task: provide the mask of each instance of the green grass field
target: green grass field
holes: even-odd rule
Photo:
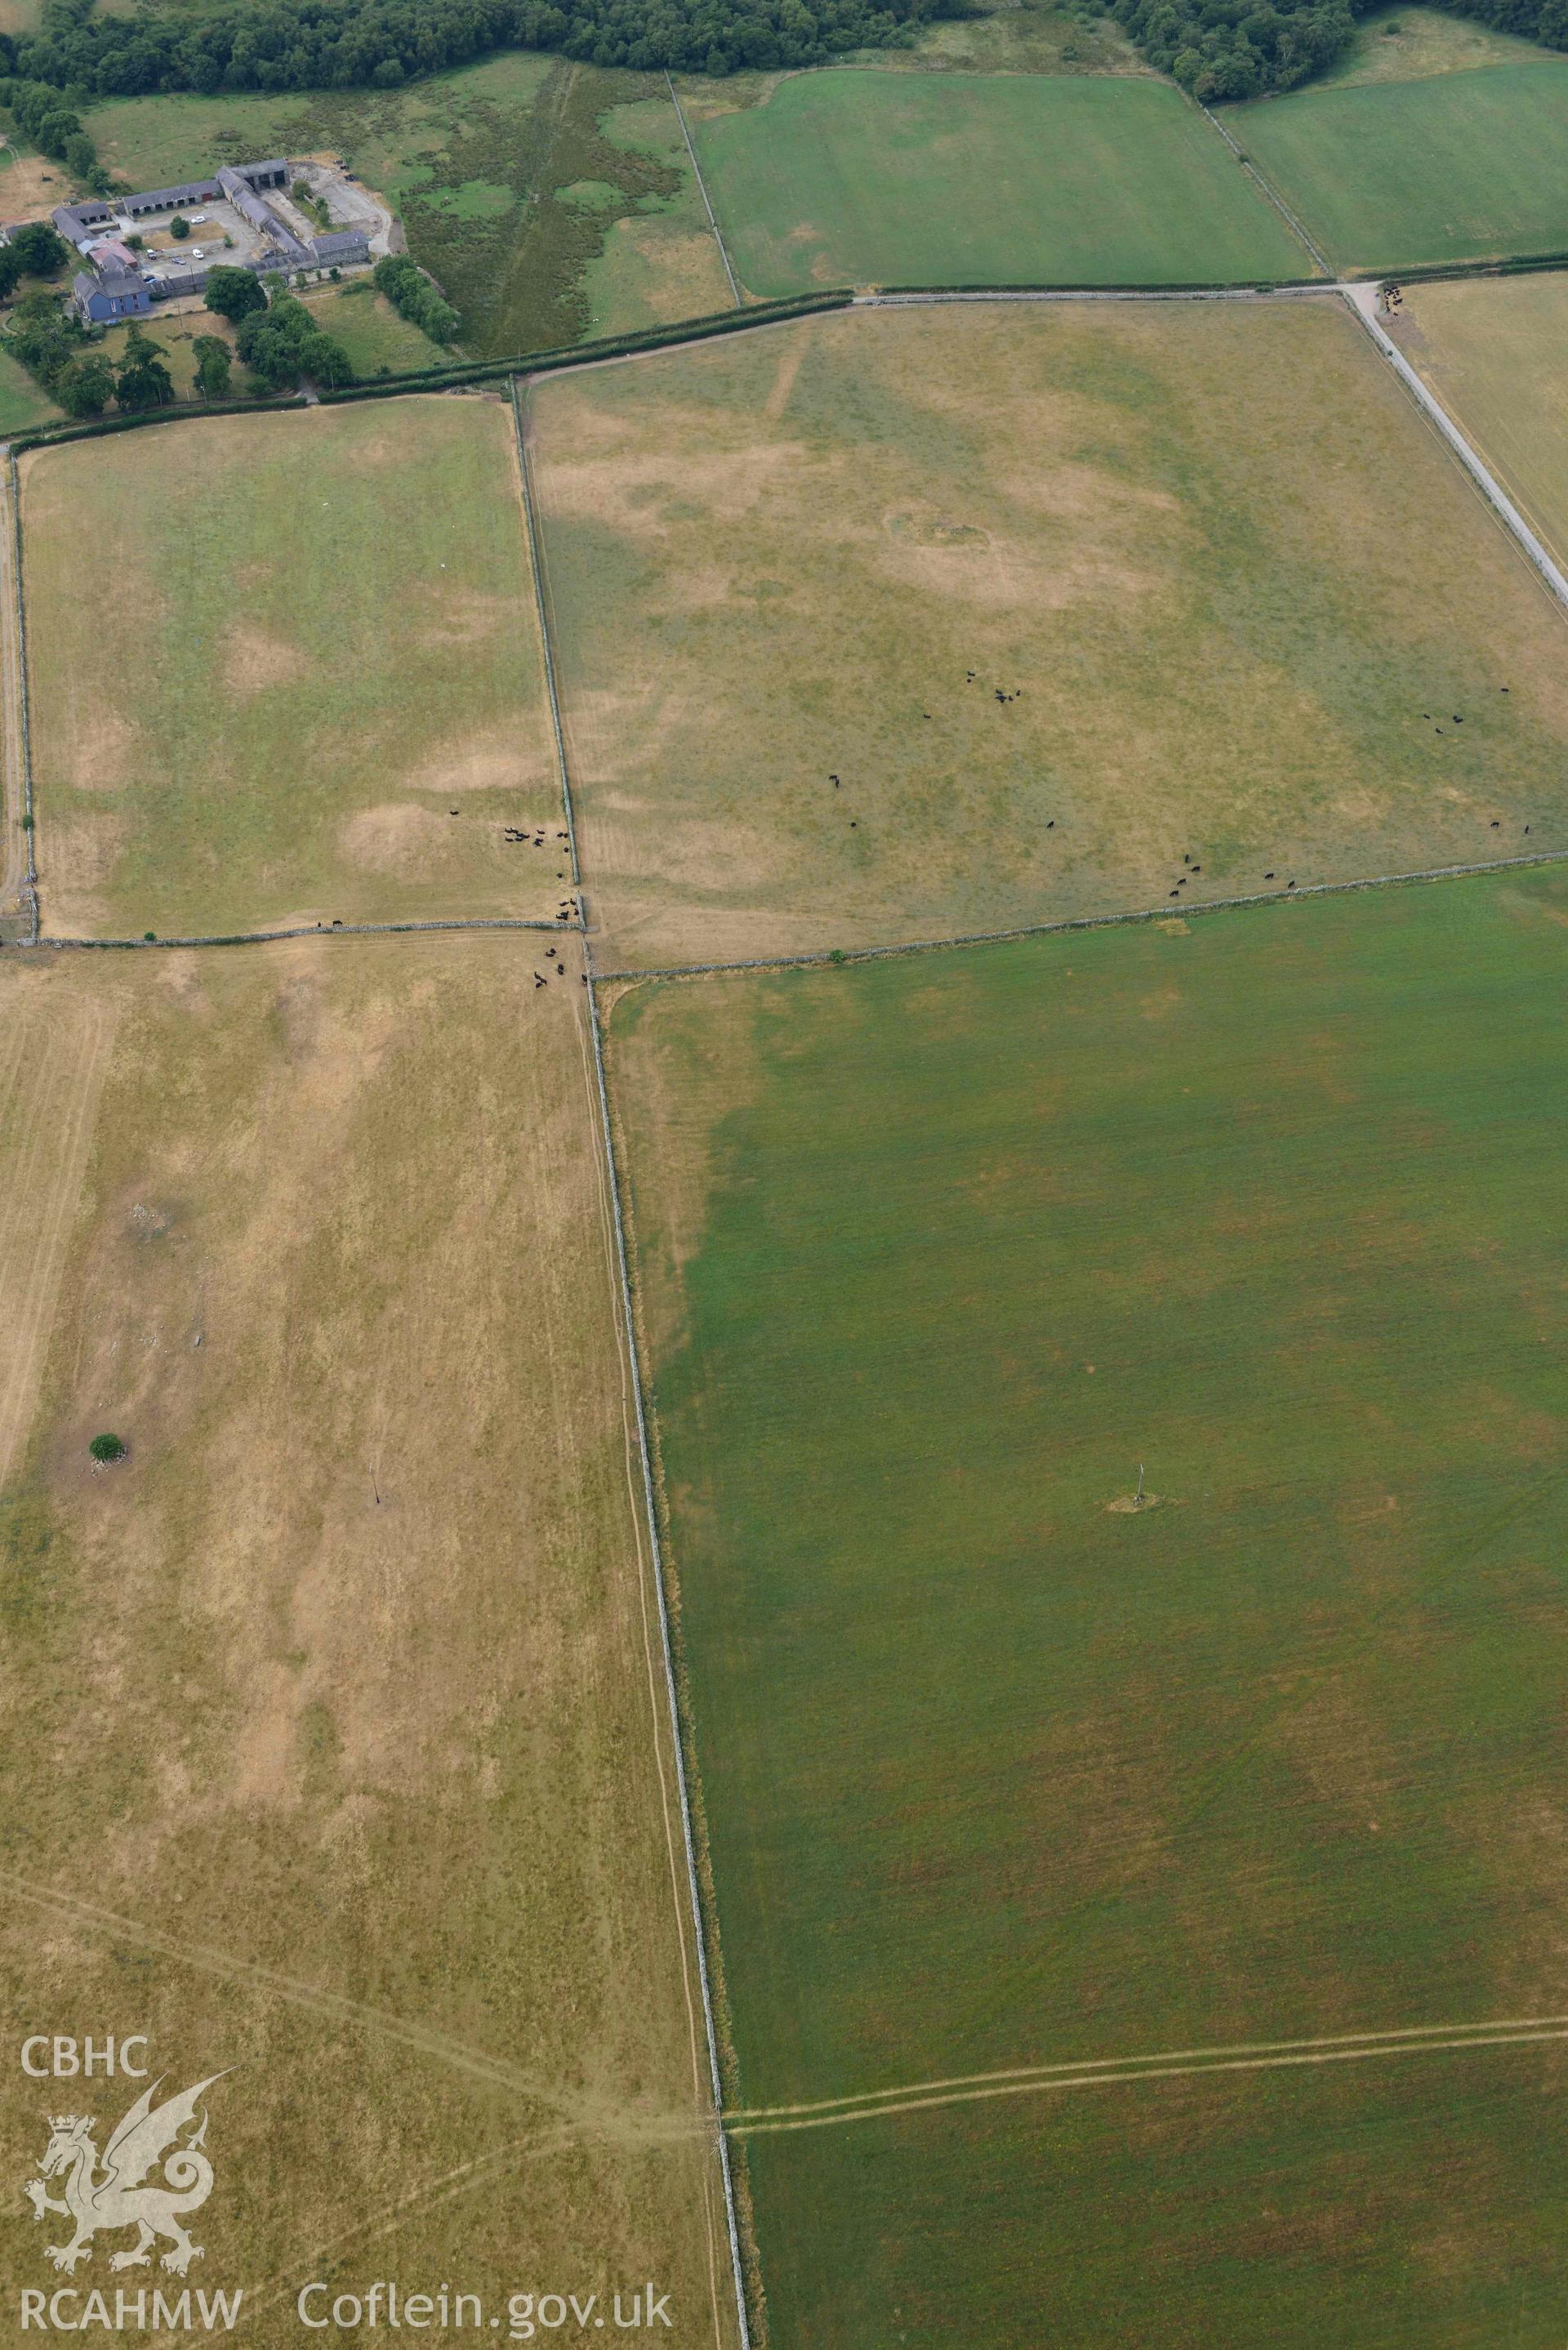
[[[64,421],[62,413],[34,380],[8,352],[0,350],[0,436]]]
[[[1563,565],[1568,565],[1568,419],[1561,395],[1563,354],[1568,348],[1568,276],[1550,273],[1500,280],[1420,284],[1409,287],[1403,310],[1389,323],[1397,340]]]
[[[583,281],[590,333],[610,334],[715,312],[732,307],[732,297],[716,241],[708,222],[678,119],[666,93],[615,109],[602,120],[603,137],[631,153],[654,159],[675,182],[671,194],[648,193],[634,212],[618,211],[606,231],[602,254],[587,265]],[[612,203],[616,191],[600,182],[594,210]]]
[[[1471,861],[1523,846],[1568,846],[1568,689],[1562,615],[1418,419],[1342,303],[997,306],[853,312],[537,385],[531,425],[560,685],[591,905],[607,963],[655,963],[938,937],[1227,894]]]
[[[1542,59],[1403,81],[1299,92],[1283,99],[1227,109],[1227,125],[1340,269],[1366,273],[1568,248],[1568,60]]]
[[[1568,880],[1534,872],[790,973],[633,983],[612,1009],[609,1051],[732,2032],[728,2106],[765,2110],[1023,2066],[1534,2015],[1568,2010],[1559,1895],[1568,1840],[1558,1647],[1568,1630],[1560,1173],[1568,1138]],[[984,2340],[988,2345],[1541,2345],[1562,2341],[1560,2056],[1542,2050],[1469,2053],[926,2106],[897,2117],[743,2133],[776,2350]]]
[[[1199,116],[1172,88],[1140,78],[932,75],[839,70],[784,78],[763,104],[693,121],[700,161],[737,273],[752,294],[763,297],[844,284],[1167,283],[1308,276],[1310,259]]]
[[[472,397],[401,400],[274,416],[224,419],[38,453],[25,461],[23,504],[38,857],[47,927],[64,933],[197,935],[304,920],[554,912],[562,892],[554,854],[505,843],[504,826],[558,824],[559,806],[508,405]],[[83,592],[93,577],[115,582],[109,598]]]
[[[514,50],[399,90],[221,97],[169,96],[108,101],[86,119],[105,161],[134,187],[163,184],[224,161],[267,153],[340,155],[401,214],[413,256],[437,278],[462,317],[465,347],[480,355],[505,355],[568,343],[588,333],[642,325],[717,307],[701,290],[702,259],[693,240],[703,215],[664,79]],[[584,203],[575,192],[592,184],[601,200]]]

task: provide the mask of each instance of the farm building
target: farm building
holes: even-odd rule
[[[109,200],[92,198],[55,207],[51,216],[57,232],[77,247],[85,265],[73,281],[74,306],[84,321],[99,324],[147,313],[155,304],[202,292],[212,265],[245,267],[260,275],[360,265],[370,258],[367,230],[355,226],[317,234],[287,201],[290,168],[286,159],[275,158],[237,167],[223,165],[213,177]],[[182,251],[132,250],[124,241],[140,223],[151,233],[178,214],[203,216],[197,207],[211,210],[216,253],[197,243]]]

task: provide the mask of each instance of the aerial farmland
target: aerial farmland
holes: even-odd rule
[[[1561,1262],[1568,947],[1568,480],[1563,62],[1549,10],[1214,12],[1057,0],[931,19],[918,6],[529,9],[483,21],[427,0],[415,32],[358,1],[67,11],[14,0],[0,33],[0,1719],[8,2332],[233,2333],[266,2349],[399,2334],[667,2339],[690,2350],[1561,2350],[1563,2060],[1568,1284]],[[138,254],[70,249],[71,204],[131,205],[213,172],[261,160],[312,222],[324,171],[392,224],[375,265],[208,275],[101,328],[85,296]]]

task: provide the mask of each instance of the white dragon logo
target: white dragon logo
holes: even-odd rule
[[[136,2246],[109,2255],[109,2268],[116,2271],[149,2263],[156,2239],[169,2237],[173,2247],[161,2259],[163,2269],[183,2276],[203,2248],[192,2243],[181,2220],[205,2202],[213,2186],[213,2168],[202,2150],[208,2116],[182,2146],[179,2133],[193,2119],[202,2095],[223,2075],[220,2073],[153,2107],[161,2080],[145,2091],[117,2125],[103,2153],[103,2177],[97,2177],[99,2157],[92,2139],[97,2122],[89,2116],[49,2116],[50,2139],[38,2165],[39,2176],[26,2181],[25,2192],[38,2220],[48,2211],[62,2214],[76,2223],[72,2241],[45,2248],[55,2268],[73,2273],[79,2261],[90,2258],[94,2233],[134,2225],[140,2231]],[[63,2201],[47,2195],[45,2181],[66,2173]],[[139,2182],[161,2159],[164,2184],[143,2186]]]

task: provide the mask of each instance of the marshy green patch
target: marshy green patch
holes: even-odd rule
[[[198,98],[180,96],[111,101],[93,109],[87,123],[107,164],[135,185],[160,184],[219,163],[272,151],[340,158],[401,214],[411,255],[435,277],[463,319],[463,348],[483,357],[569,344],[588,333],[680,317],[712,301],[691,303],[690,256],[680,245],[656,236],[607,287],[595,274],[620,224],[639,225],[647,213],[701,215],[691,165],[663,78],[511,51],[392,92]],[[634,119],[635,136],[617,127]],[[624,276],[626,301],[614,297]]]

